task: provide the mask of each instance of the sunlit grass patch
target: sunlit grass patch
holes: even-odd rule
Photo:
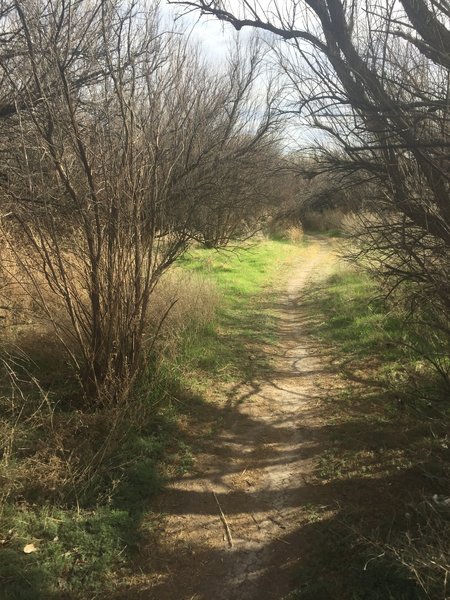
[[[270,304],[275,300],[279,281],[291,261],[302,256],[306,252],[307,244],[295,245],[284,241],[264,240],[236,250],[221,251],[199,248],[192,249],[180,262],[180,266],[187,271],[194,271],[214,283],[220,296],[216,316],[207,326],[192,332],[187,332],[182,340],[179,361],[180,368],[188,372],[200,385],[210,381],[211,377],[225,381],[250,378],[257,368],[265,364],[264,359],[252,353],[252,348],[260,344],[271,344],[276,340],[276,334],[273,319],[274,312]]]
[[[299,256],[303,247],[280,241],[264,240],[257,243],[250,243],[244,247],[232,250],[211,250],[199,247],[193,249],[181,259],[180,263],[184,268],[196,271],[212,278],[225,294],[227,304],[235,304],[239,298],[244,298],[250,294],[258,292],[262,287],[270,285],[278,269],[283,268],[292,257]]]
[[[321,287],[313,293],[311,305],[322,317],[320,324],[315,333],[325,341],[340,343],[340,347],[344,352],[365,355],[369,350],[372,355],[378,352],[382,352],[383,356],[399,356],[401,348],[394,348],[394,344],[399,342],[401,338],[404,322],[401,315],[389,310],[380,296],[380,291],[373,280],[363,272],[355,271],[349,268],[341,268],[340,272],[335,273],[325,280]]]

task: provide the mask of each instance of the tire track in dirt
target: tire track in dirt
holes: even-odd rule
[[[292,571],[305,549],[298,546],[295,535],[307,520],[307,511],[314,494],[314,486],[307,486],[315,461],[323,445],[319,431],[322,424],[317,406],[324,389],[332,387],[335,376],[333,369],[308,333],[310,318],[303,301],[311,282],[324,277],[335,258],[329,241],[318,239],[312,242],[310,252],[293,268],[290,279],[275,308],[279,342],[270,350],[273,369],[265,378],[234,389],[235,403],[218,435],[205,446],[197,458],[195,472],[171,483],[163,499],[163,511],[168,514],[158,547],[148,550],[156,561],[157,573],[134,597],[163,600],[258,600],[281,599],[289,589]],[[218,504],[223,512],[233,538],[233,545],[230,549]]]

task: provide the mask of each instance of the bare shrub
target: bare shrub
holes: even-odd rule
[[[150,423],[161,399],[150,400],[147,390],[145,403],[136,393],[124,398],[120,404],[112,403],[97,406],[95,411],[68,410],[58,393],[58,389],[47,393],[32,373],[34,356],[58,369],[57,358],[60,351],[50,331],[36,314],[30,313],[33,321],[17,328],[9,327],[3,331],[3,344],[18,353],[18,344],[22,348],[21,355],[4,357],[0,377],[5,391],[0,395],[0,511],[8,499],[13,501],[21,498],[30,501],[37,498],[79,505],[96,501],[113,493],[133,457],[122,455],[121,449],[128,438],[130,430],[139,431],[142,425]],[[178,354],[181,336],[185,330],[203,327],[213,320],[220,296],[215,286],[200,275],[174,267],[163,275],[155,289],[145,331],[152,341],[155,330],[161,328],[154,351],[170,363]]]
[[[2,151],[6,157],[7,176],[0,180],[5,215],[2,233],[8,238],[10,251],[28,281],[25,286],[40,316],[50,323],[81,383],[86,400],[102,406],[126,399],[145,358],[148,339],[147,323],[154,289],[162,275],[185,250],[192,238],[211,245],[226,243],[232,235],[245,234],[254,227],[245,218],[255,208],[254,160],[260,165],[276,152],[274,96],[270,89],[263,103],[257,100],[254,81],[261,70],[262,52],[257,42],[251,42],[246,54],[237,46],[224,73],[212,74],[198,52],[187,39],[163,29],[156,7],[123,0],[87,2],[13,4],[1,25],[16,32],[2,83],[13,103],[7,121],[3,121]],[[220,219],[211,233],[212,215]]]

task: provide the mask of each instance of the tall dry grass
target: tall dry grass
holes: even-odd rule
[[[266,230],[268,236],[274,239],[288,240],[294,244],[301,242],[304,234],[302,225],[296,218],[290,217],[285,217],[281,216],[272,218],[267,225]]]
[[[408,507],[408,511],[405,515],[409,524],[405,532],[391,534],[389,541],[377,538],[369,539],[362,537],[362,541],[373,547],[376,554],[372,560],[386,556],[402,568],[406,570],[422,589],[426,598],[447,600],[450,589],[450,571],[449,550],[450,522],[450,497],[440,497],[436,496],[425,500],[417,505]]]
[[[119,483],[109,474],[126,470],[125,458],[119,452],[131,430],[146,426],[159,408],[159,402],[142,402],[140,395],[131,393],[120,405],[110,404],[87,409],[80,400],[83,393],[64,357],[60,343],[46,314],[39,311],[33,301],[34,284],[29,283],[14,254],[6,250],[0,254],[0,294],[3,311],[0,321],[0,337],[2,348],[0,356],[0,511],[8,500],[43,498],[79,505],[87,499],[110,493],[101,481],[108,477],[111,486]],[[163,276],[153,292],[147,324],[147,353],[151,354],[153,363],[163,356],[166,362],[175,359],[182,337],[186,331],[203,327],[213,319],[220,297],[216,287],[202,276],[174,267]],[[53,318],[65,319],[64,310],[43,283],[41,293],[47,294],[46,301],[52,304]],[[144,384],[151,387],[152,381],[147,379]]]
[[[176,354],[180,338],[187,329],[191,330],[201,328],[212,321],[220,301],[220,294],[216,286],[205,277],[199,274],[184,271],[175,266],[163,276],[154,291],[149,318],[149,330],[154,331],[159,325],[161,317],[169,307],[171,307],[161,327],[161,334],[157,340],[156,345],[157,351],[167,356]]]

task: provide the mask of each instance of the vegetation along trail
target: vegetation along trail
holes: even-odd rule
[[[330,242],[326,240],[314,240],[306,257],[293,267],[288,281],[275,306],[267,306],[266,310],[275,310],[279,341],[269,350],[262,348],[260,352],[270,352],[271,370],[256,381],[236,387],[230,395],[234,406],[219,433],[206,444],[196,462],[195,472],[173,481],[162,501],[168,516],[159,550],[159,570],[151,585],[152,597],[173,599],[280,598],[289,590],[290,578],[285,570],[299,554],[297,544],[291,539],[304,521],[310,493],[308,483],[314,458],[320,450],[316,404],[323,387],[332,377],[327,359],[318,353],[317,343],[307,335],[308,313],[302,303],[311,281],[323,277],[335,259]],[[149,597],[149,588],[141,596]]]

